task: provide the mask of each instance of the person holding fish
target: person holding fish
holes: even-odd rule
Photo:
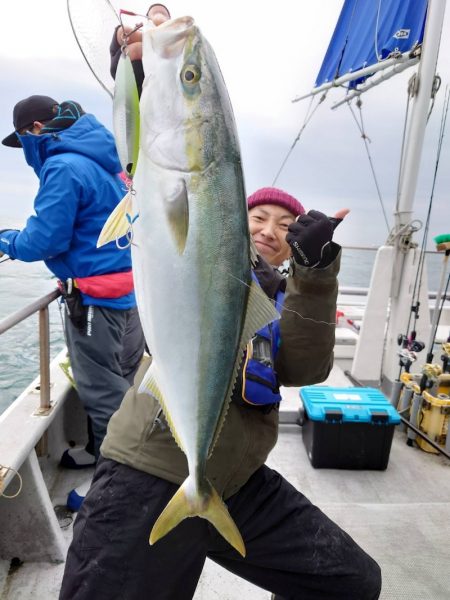
[[[93,600],[99,598],[137,600],[191,600],[207,557],[245,579],[275,594],[277,599],[374,600],[380,596],[381,578],[379,566],[343,531],[286,480],[264,463],[277,440],[280,386],[304,386],[324,381],[332,368],[340,249],[332,240],[334,228],[347,211],[341,211],[332,219],[315,210],[306,214],[298,199],[278,188],[262,188],[246,199],[238,139],[231,104],[215,54],[191,17],[182,17],[143,30],[143,63],[146,76],[139,105],[120,93],[118,100],[129,113],[115,131],[122,167],[134,163],[133,191],[110,215],[97,242],[100,249],[115,239],[119,231],[131,233],[133,270],[140,318],[151,356],[144,360],[118,411],[111,417],[92,485],[76,518],[59,600]],[[118,70],[116,87],[123,90],[130,78]],[[289,274],[286,279],[276,268],[289,257]],[[138,144],[131,143],[137,129],[133,119],[140,120]]]
[[[30,216],[23,230],[2,230],[0,237],[0,250],[12,258],[27,262],[44,261],[49,270],[58,278],[65,306],[65,335],[71,366],[79,397],[90,419],[92,435],[87,447],[68,448],[62,456],[61,465],[68,468],[90,467],[95,464],[110,416],[118,407],[133,378],[144,351],[144,339],[136,306],[129,248],[120,252],[114,244],[97,251],[96,242],[104,221],[123,196],[123,184],[117,175],[121,170],[112,134],[91,114],[86,114],[77,102],[69,101],[60,103],[48,96],[33,95],[16,103],[13,112],[14,131],[3,140],[3,146],[23,149],[26,162],[35,170],[41,184],[34,202],[35,215]]]
[[[151,360],[145,360],[119,411],[112,417],[93,484],[77,518],[73,541],[69,551],[60,600],[125,597],[129,600],[160,599],[186,600],[193,597],[206,557],[259,586],[273,592],[275,599],[311,599],[374,600],[379,597],[381,582],[379,567],[351,538],[281,476],[263,464],[277,440],[279,385],[308,385],[323,381],[331,369],[334,340],[334,327],[340,247],[332,241],[333,230],[349,211],[343,208],[332,219],[316,210],[306,213],[301,203],[291,195],[277,188],[262,188],[248,198],[249,228],[259,256],[253,271],[265,293],[283,306],[280,321],[259,332],[253,339],[238,376],[223,429],[207,465],[208,478],[223,497],[245,543],[246,558],[233,548],[203,519],[185,519],[168,535],[153,545],[148,545],[148,533],[163,507],[187,476],[186,458],[171,434],[170,426],[156,400],[152,400],[138,389]],[[287,258],[290,262],[290,275],[285,279],[277,270]]]
[[[115,80],[118,63],[122,52],[122,47],[126,44],[128,54],[130,58],[135,76],[139,95],[140,96],[144,78],[144,74],[142,62],[142,31],[143,23],[141,22],[132,27],[119,25],[115,28],[110,46],[110,58],[111,56],[110,71],[111,75]],[[146,15],[147,20],[155,26],[159,26],[166,21],[171,18],[170,13],[166,6],[162,4],[152,4],[148,9]],[[126,14],[134,14],[127,11],[120,11]]]

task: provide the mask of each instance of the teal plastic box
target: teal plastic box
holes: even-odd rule
[[[307,453],[312,465],[317,468],[370,469],[383,470],[387,468],[395,425],[401,422],[397,411],[380,391],[374,388],[337,388],[322,386],[308,386],[300,389],[299,393],[304,407],[305,417],[303,428],[303,439]]]

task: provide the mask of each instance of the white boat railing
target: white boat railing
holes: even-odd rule
[[[39,349],[40,393],[40,410],[44,413],[50,409],[50,339],[49,316],[49,305],[61,295],[60,290],[56,289],[55,290],[40,298],[0,321],[0,335],[17,325],[37,312],[39,312]]]

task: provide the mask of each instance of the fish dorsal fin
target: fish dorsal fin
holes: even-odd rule
[[[170,229],[178,252],[181,256],[185,248],[189,225],[189,208],[188,195],[185,182],[184,180],[180,180],[175,188],[169,193],[164,195],[164,207]]]
[[[259,254],[255,243],[252,236],[250,236],[250,260],[253,267],[255,266],[258,261],[258,256]]]
[[[172,434],[176,442],[180,448],[184,453],[184,450],[168,410],[167,409],[164,397],[157,382],[155,372],[156,371],[155,362],[152,363],[143,378],[138,390],[138,394],[146,394],[155,398],[161,406]]]
[[[272,302],[255,281],[251,282],[244,324],[239,344],[238,352],[230,381],[230,385],[227,394],[214,436],[209,452],[211,454],[218,439],[228,410],[231,398],[245,350],[249,341],[251,340],[257,331],[269,323],[281,317]]]
[[[132,195],[129,191],[112,212],[105,223],[100,233],[97,243],[97,248],[98,248],[112,241],[114,241],[128,234],[136,217],[132,217],[133,210]]]

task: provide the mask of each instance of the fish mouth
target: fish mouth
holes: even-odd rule
[[[157,27],[146,30],[150,36],[153,49],[161,58],[172,58],[180,55],[183,51],[186,39],[188,38],[195,26],[193,17],[185,16],[170,20],[163,23]]]

